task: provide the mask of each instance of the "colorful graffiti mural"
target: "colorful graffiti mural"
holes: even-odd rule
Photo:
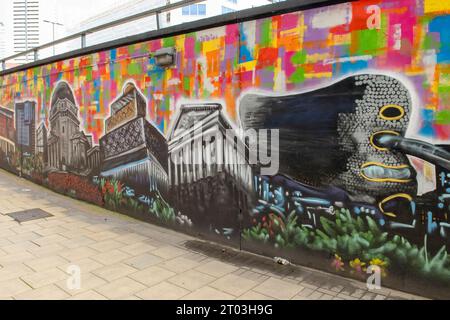
[[[362,0],[279,15],[148,41],[0,76],[0,166],[65,194],[134,216],[258,252],[289,256],[295,261],[360,278],[369,264],[381,267],[386,281],[408,290],[408,281],[395,281],[407,277],[412,281],[433,281],[434,287],[450,287],[450,259],[447,254],[450,243],[450,101],[450,3],[436,0]],[[279,154],[278,172],[273,175],[264,174],[262,160],[252,161],[259,150],[251,147],[248,137],[236,133],[245,130],[255,132],[274,130],[279,143],[265,155]],[[170,48],[176,55],[172,66],[158,66],[154,52]],[[258,142],[276,138],[272,133]]]

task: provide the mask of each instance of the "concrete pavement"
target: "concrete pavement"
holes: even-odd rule
[[[122,215],[66,197],[0,170],[0,299],[190,299],[194,300],[217,299],[382,299],[422,299],[416,296],[389,289],[369,291],[363,283],[303,267],[277,265],[270,259],[213,244],[167,229],[144,223]],[[53,217],[25,222],[20,224],[5,214],[23,210],[39,208],[51,213]],[[66,272],[73,270],[73,265],[81,271],[81,284],[79,289],[74,289],[71,275]]]

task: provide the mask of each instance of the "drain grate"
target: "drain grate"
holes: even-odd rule
[[[6,214],[11,217],[15,220],[19,222],[23,222],[41,219],[42,219],[54,216],[53,215],[41,209],[29,209],[31,210],[27,210]]]

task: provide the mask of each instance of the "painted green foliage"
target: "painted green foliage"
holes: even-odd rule
[[[119,181],[114,179],[110,180],[102,178],[99,183],[99,187],[103,195],[106,207],[116,211],[122,209],[135,213],[147,211],[159,220],[165,223],[173,223],[176,217],[174,209],[166,202],[158,192],[154,192],[143,204],[134,196],[128,196],[125,192],[125,186]]]
[[[322,227],[313,230],[297,224],[297,216],[294,212],[284,219],[276,215],[270,214],[266,223],[261,223],[243,232],[243,237],[247,240],[273,244],[277,248],[287,248],[294,249],[300,247],[314,251],[325,252],[336,257],[334,263],[338,270],[344,270],[345,261],[349,261],[349,267],[354,268],[355,264],[364,265],[371,265],[375,263],[386,268],[392,267],[392,270],[406,270],[428,279],[433,279],[450,284],[450,260],[444,246],[435,254],[431,255],[427,250],[426,237],[424,246],[420,248],[399,235],[390,238],[387,232],[382,232],[373,219],[368,216],[364,217],[353,217],[347,209],[342,209],[337,212],[334,220],[323,217],[320,219]]]

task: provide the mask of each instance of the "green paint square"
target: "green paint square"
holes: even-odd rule
[[[183,80],[183,86],[184,90],[189,91],[190,89],[190,78],[188,77],[184,77]]]
[[[382,31],[383,30],[372,29],[374,30],[364,30],[358,31],[356,35],[358,47],[357,48],[356,53],[360,55],[371,54],[376,54],[378,50],[382,49],[385,45],[386,41],[386,38]]]
[[[298,65],[303,64],[306,62],[307,55],[305,50],[302,50],[297,52],[292,56],[291,61],[294,65]]]
[[[261,26],[261,40],[260,38],[261,47],[268,47],[271,45],[272,39],[272,31],[271,24],[272,20],[270,19],[264,19]]]
[[[137,63],[131,63],[128,65],[128,69],[127,71],[129,75],[138,75],[142,73],[142,71],[140,65]]]
[[[169,38],[164,38],[163,41],[163,47],[174,47],[175,45],[175,37],[167,37]]]
[[[303,68],[302,67],[298,67],[294,73],[290,76],[289,80],[293,83],[301,83],[305,81],[305,72]]]

